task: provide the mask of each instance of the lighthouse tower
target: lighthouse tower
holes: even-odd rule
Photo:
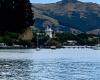
[[[53,38],[53,29],[52,31],[51,27],[47,26],[45,30],[46,35],[50,37],[51,38]]]

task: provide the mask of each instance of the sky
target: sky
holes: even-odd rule
[[[58,1],[62,1],[60,0],[29,0],[33,3],[53,3]],[[79,1],[88,2],[92,2],[100,4],[100,0],[81,0]]]

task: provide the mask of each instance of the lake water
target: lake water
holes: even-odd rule
[[[8,49],[0,50],[0,80],[99,80],[100,78],[100,50],[84,49],[69,49],[65,48],[67,49],[59,49],[55,50],[47,49],[42,49],[39,51],[34,50],[36,49]]]

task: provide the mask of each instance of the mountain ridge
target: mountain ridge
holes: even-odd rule
[[[71,29],[69,28],[74,28],[81,31],[86,32],[91,31],[96,29],[100,29],[100,6],[99,4],[91,3],[86,3],[76,0],[63,0],[55,3],[45,4],[32,4],[32,10],[35,11],[35,14],[39,14],[37,15],[42,16],[42,20],[41,18],[37,16],[36,15],[36,21],[38,21],[39,18],[41,21],[40,20],[41,24],[40,23],[41,27],[43,25],[45,21],[49,21],[53,24],[51,25],[55,25],[55,21],[56,23],[56,26],[60,26],[56,28],[59,29],[57,28],[62,28],[63,25],[65,27],[65,31],[69,31]],[[43,16],[48,17],[48,19],[43,17]],[[49,18],[52,18],[52,20],[49,20]],[[34,25],[37,26],[39,25]],[[54,21],[52,21],[53,19]],[[37,24],[39,23],[35,23]],[[37,18],[38,17],[38,19]]]

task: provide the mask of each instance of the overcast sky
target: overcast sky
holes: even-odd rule
[[[60,0],[29,0],[33,3],[51,3],[59,1],[62,1]],[[100,5],[100,0],[79,0],[85,2],[90,2],[99,3]]]

